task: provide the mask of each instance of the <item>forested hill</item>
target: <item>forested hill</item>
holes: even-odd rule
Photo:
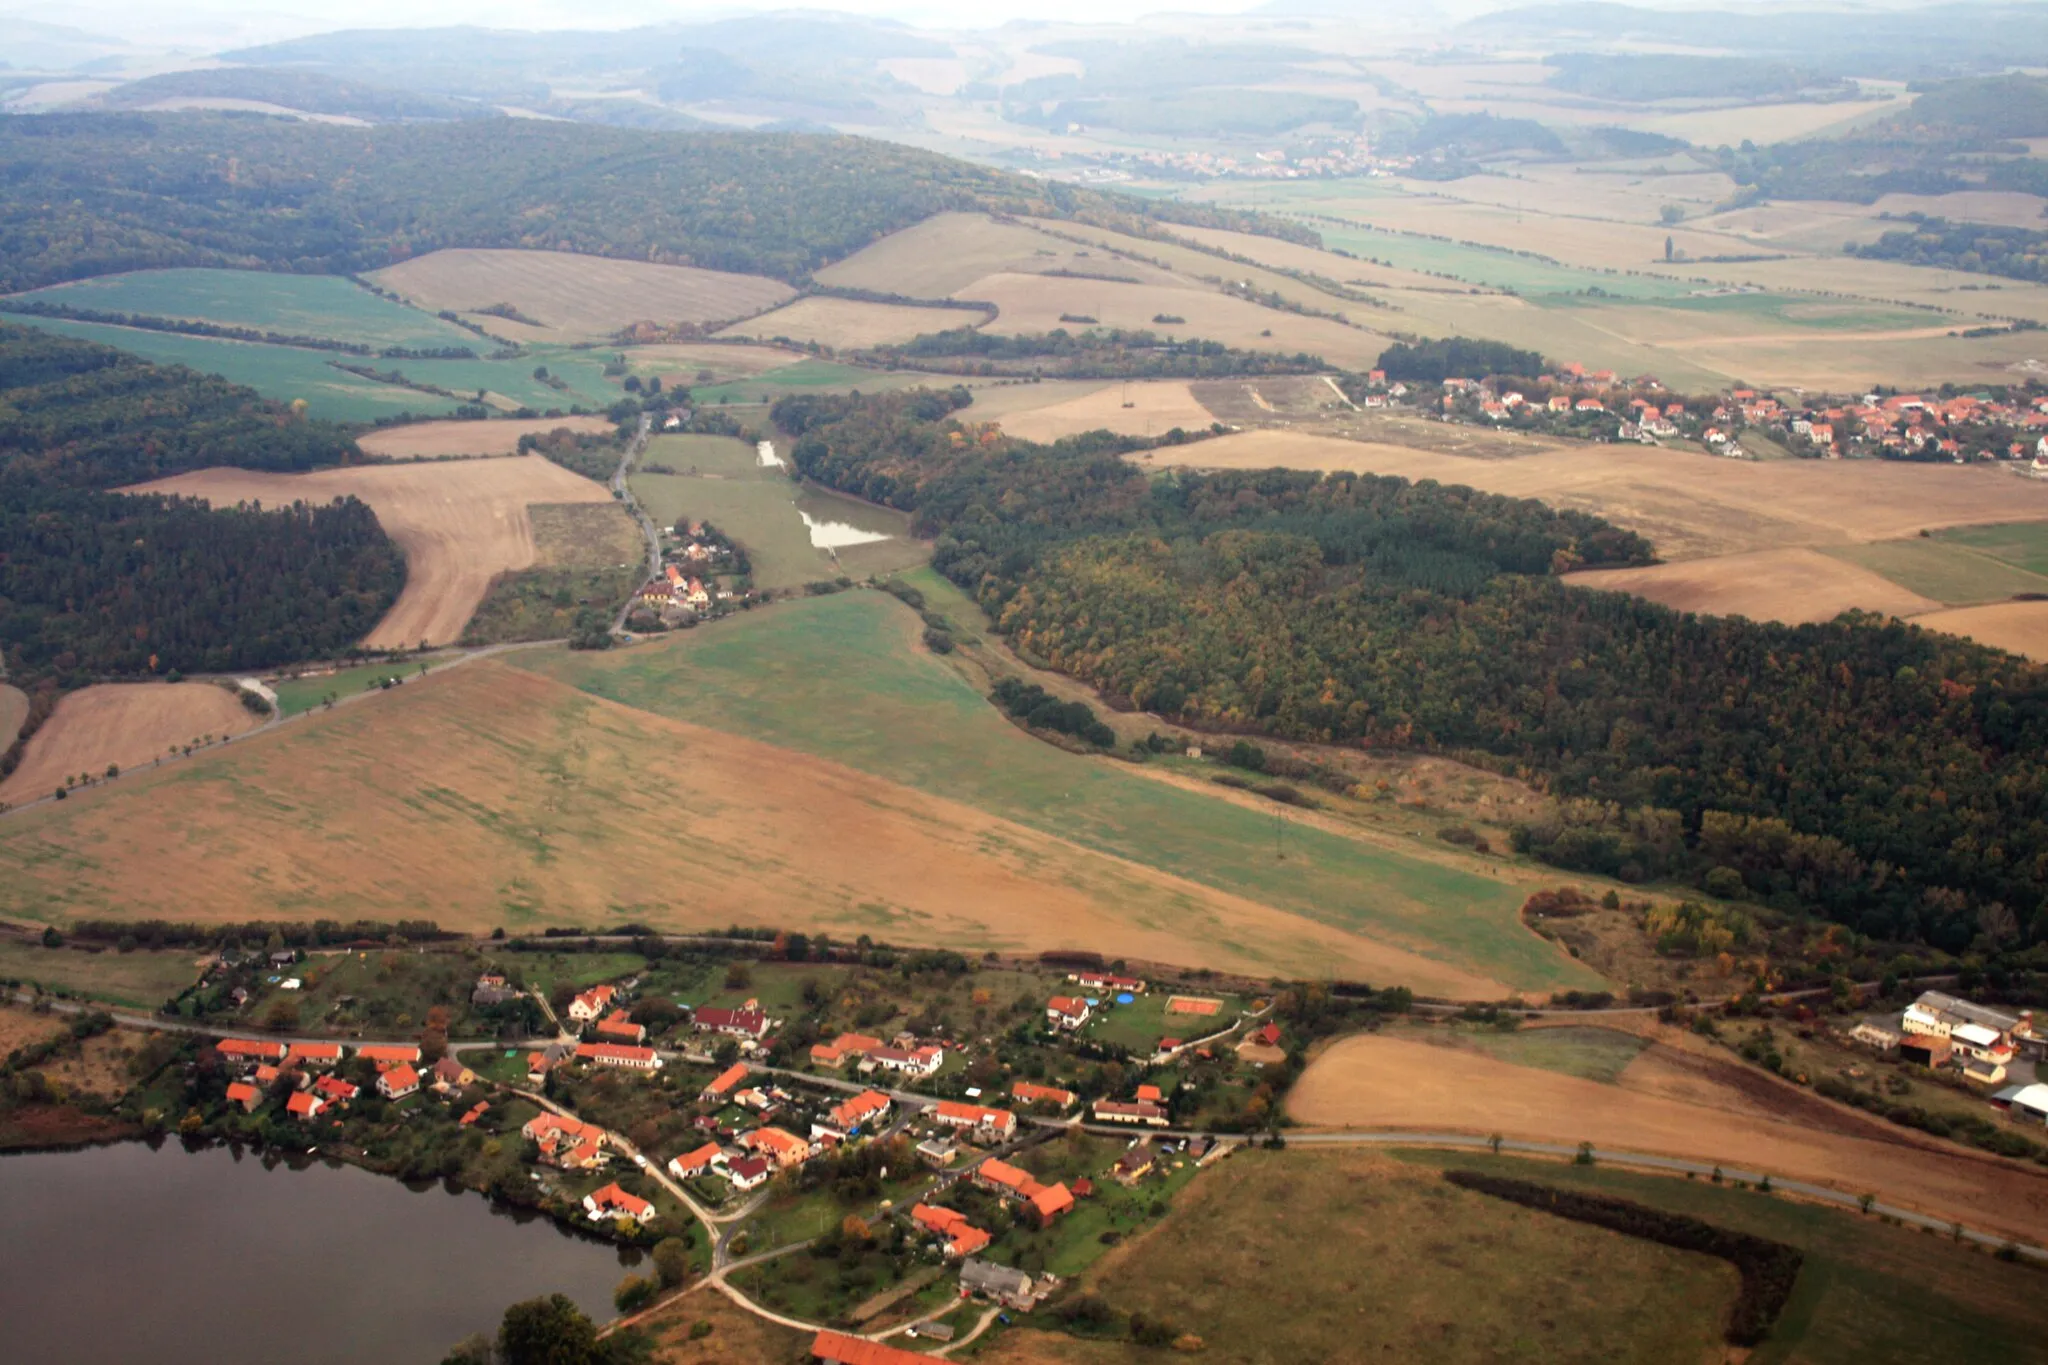
[[[965,394],[916,393],[853,399],[783,399],[774,417],[799,436],[792,457],[806,477],[916,512],[942,570],[978,596],[1007,637],[1060,670],[1193,726],[1321,741],[1460,752],[1545,781],[1565,800],[1559,819],[1520,833],[1521,845],[1556,864],[1637,880],[1734,868],[1759,897],[1812,908],[1879,938],[1929,941],[1945,949],[2048,938],[2043,892],[2048,880],[2048,671],[1954,637],[1866,617],[1800,627],[1684,615],[1636,598],[1567,588],[1553,574],[1576,565],[1640,561],[1650,547],[1597,519],[1464,489],[1378,478],[1269,472],[1148,477],[1120,459],[1107,433],[1047,447],[1002,438],[955,422]]]
[[[1312,237],[1303,230],[1201,206],[1162,205],[1014,176],[904,146],[850,137],[785,134],[658,132],[522,119],[492,119],[359,129],[244,115],[135,113],[0,117],[0,292],[99,274],[169,266],[227,266],[323,273],[362,271],[443,247],[546,248],[795,278],[939,211],[981,209],[1074,218],[1141,229],[1150,216]]]
[[[0,324],[0,641],[11,680],[37,691],[32,723],[46,715],[57,689],[107,677],[260,667],[337,652],[360,640],[391,605],[404,581],[404,561],[367,506],[356,500],[264,511],[216,510],[188,500],[107,493],[113,486],[215,464],[288,471],[346,462],[359,454],[347,435],[215,377],[147,364],[108,347]],[[0,775],[12,769],[19,748],[0,758]]]

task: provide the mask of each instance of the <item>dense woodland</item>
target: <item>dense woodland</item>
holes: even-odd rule
[[[1872,243],[1845,245],[1849,254],[1867,258],[1993,274],[2034,281],[2048,278],[2048,232],[2029,228],[1954,222],[1915,214],[1904,228],[1888,230]]]
[[[1478,379],[1496,375],[1540,376],[1550,369],[1540,353],[1519,349],[1502,342],[1464,338],[1455,336],[1412,343],[1395,343],[1379,356],[1377,366],[1389,380],[1438,384],[1449,378]]]
[[[213,510],[187,499],[122,495],[106,489],[214,464],[293,472],[360,458],[347,435],[216,377],[145,363],[103,346],[26,329],[0,326],[0,646],[13,681],[73,686],[99,677],[250,668],[333,653],[361,638],[395,599],[404,579],[403,559],[368,507],[353,498],[324,507]]]
[[[969,327],[921,335],[905,343],[870,348],[847,357],[880,368],[912,369],[957,374],[1050,374],[1082,378],[1194,378],[1283,373],[1319,373],[1327,368],[1320,357],[1298,352],[1295,356],[1242,350],[1211,341],[1165,337],[1147,330],[1090,327],[1074,333],[1062,328],[1041,334],[999,335]]]
[[[232,114],[130,114],[0,116],[0,293],[111,272],[171,266],[223,266],[349,274],[445,247],[546,248],[795,278],[940,211],[983,209],[1077,219],[1143,231],[1149,220],[1193,222],[1309,238],[1315,234],[1225,210],[1141,201],[1007,174],[896,144],[849,137],[742,133],[669,133],[536,120],[491,119],[359,129]]]
[[[783,400],[774,411],[804,476],[917,514],[920,531],[936,536],[934,565],[975,594],[1005,635],[1031,655],[1131,703],[1200,728],[1462,754],[1544,782],[1564,800],[1559,819],[1517,836],[1523,847],[1558,864],[1633,878],[1707,876],[1788,908],[1811,907],[1876,937],[1925,940],[1946,949],[2048,936],[2042,891],[2048,880],[2048,674],[2024,661],[1937,632],[1861,617],[1799,627],[1684,615],[1637,598],[1569,589],[1553,575],[1576,566],[1647,561],[1648,543],[1599,519],[1466,489],[1380,478],[1268,472],[1147,477],[1093,437],[1043,446],[967,431],[951,419],[966,395],[959,392]]]

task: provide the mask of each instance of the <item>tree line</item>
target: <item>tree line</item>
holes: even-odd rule
[[[977,597],[1003,634],[1031,655],[1122,700],[1199,729],[1454,754],[1535,781],[1560,798],[1557,816],[1516,834],[1523,849],[1559,864],[1635,879],[1681,875],[1788,908],[1812,907],[1871,936],[1962,951],[1982,937],[2001,945],[2048,936],[2042,889],[2048,877],[2048,673],[2027,662],[1954,637],[1868,616],[1797,626],[1685,615],[1635,597],[1569,589],[1556,576],[1575,567],[1649,562],[1650,544],[1595,517],[1463,488],[1377,477],[1270,471],[1150,476],[1119,458],[1103,433],[1041,446],[959,423],[966,392],[786,399],[774,409],[803,476],[913,513],[920,533],[935,537],[934,565]]]

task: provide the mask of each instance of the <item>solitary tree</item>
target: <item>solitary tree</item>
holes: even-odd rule
[[[514,1304],[506,1310],[498,1334],[498,1353],[502,1365],[585,1365],[597,1356],[597,1341],[594,1323],[565,1295],[559,1293]]]

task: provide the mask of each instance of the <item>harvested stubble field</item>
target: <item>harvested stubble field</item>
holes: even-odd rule
[[[785,337],[798,342],[814,342],[837,350],[907,342],[918,335],[979,325],[987,314],[969,310],[867,302],[824,296],[811,296],[742,322],[717,333],[722,337],[772,339]]]
[[[357,443],[367,455],[394,460],[432,459],[447,456],[511,455],[516,453],[521,435],[540,434],[563,428],[579,433],[594,434],[614,430],[610,421],[595,416],[569,416],[551,419],[504,419],[429,421],[380,428],[360,435]]]
[[[1150,869],[1284,912],[1298,944],[1338,945],[1316,972],[1408,983],[1425,992],[1484,999],[1489,980],[1536,991],[1595,984],[1599,978],[1523,927],[1517,913],[1525,889],[1481,863],[1399,842],[1377,843],[1307,813],[1287,815],[1279,857],[1273,804],[1195,782],[1154,781],[1120,763],[1077,757],[1032,738],[1002,718],[958,673],[919,647],[917,616],[878,592],[849,592],[785,604],[649,647],[600,656],[545,650],[517,656],[517,663],[634,707],[714,726],[855,768]],[[1208,953],[1224,938],[1234,953],[1283,950],[1213,921],[1190,919],[1180,955]]]
[[[725,321],[758,313],[792,297],[796,291],[786,284],[763,277],[549,251],[482,249],[440,250],[375,272],[368,278],[431,311],[461,312],[493,332],[526,340],[600,339],[642,320],[664,324]],[[540,325],[530,326],[473,311],[503,302]]]
[[[1964,636],[1977,641],[2039,662],[2048,663],[2048,602],[2026,601],[1989,604],[1934,612],[1915,618],[1915,624]]]
[[[1205,430],[1217,419],[1194,397],[1187,382],[1164,381],[1147,383],[1091,385],[1085,393],[1067,397],[1048,395],[1053,400],[1040,407],[1018,407],[997,418],[1006,432],[1023,439],[1048,442],[1103,428],[1123,434],[1155,436],[1177,427],[1192,432]],[[966,415],[970,419],[983,416],[980,396]]]
[[[954,296],[980,299],[970,288],[975,281],[1000,271],[1043,274],[1054,270],[1152,280],[1171,280],[1166,272],[1051,236],[1024,223],[1000,222],[981,214],[943,213],[881,239],[848,258],[816,272],[820,283],[928,299]],[[1122,238],[1134,248],[1147,245],[1136,238]]]
[[[128,775],[166,754],[169,748],[205,738],[244,734],[263,722],[228,689],[211,683],[98,684],[66,694],[49,717],[27,743],[20,766],[0,786],[0,802],[15,804],[48,796],[69,777],[89,773],[98,778],[113,763]]]
[[[1470,1132],[1569,1144],[1591,1141],[1600,1146],[1722,1163],[1827,1185],[1855,1194],[1874,1189],[1884,1200],[2036,1241],[2048,1222],[2048,1173],[1928,1138],[1844,1107],[1680,1038],[1661,1040],[1624,1068],[1612,1084],[1472,1054],[1448,1064],[1442,1048],[1389,1036],[1357,1035],[1336,1042],[1316,1057],[1288,1098],[1289,1114],[1308,1127]]]
[[[1283,912],[1093,850],[962,804],[795,752],[615,704],[533,673],[483,661],[420,678],[372,703],[340,709],[67,802],[11,815],[0,859],[0,911],[32,919],[108,916],[244,919],[268,915],[394,918],[428,904],[445,928],[522,930],[626,915],[668,930],[785,923],[915,942],[1019,951],[1083,947],[1152,961],[1197,956],[1224,970],[1304,972],[1386,968],[1373,944]]]
[[[1332,365],[1367,369],[1389,343],[1383,335],[1331,320],[1267,308],[1206,287],[1162,284],[1130,284],[1005,272],[986,276],[957,291],[957,297],[995,303],[1000,314],[985,330],[1005,334],[1035,334],[1060,329],[1075,331],[1087,325],[1061,321],[1063,315],[1092,317],[1103,326],[1150,331],[1164,336],[1201,339],[1249,350],[1320,356]],[[1182,324],[1155,324],[1158,315],[1182,316]]]
[[[27,715],[29,703],[26,693],[10,685],[0,684],[0,752],[11,746]]]
[[[1204,1358],[1253,1365],[1301,1361],[1409,1361],[1702,1362],[1724,1358],[1718,1344],[1738,1278],[1727,1263],[1531,1210],[1448,1184],[1437,1172],[1379,1154],[1355,1151],[1242,1151],[1196,1178],[1165,1221],[1109,1252],[1082,1283],[1118,1308],[1158,1318],[1202,1339]],[[978,1358],[999,1365],[1144,1361],[1162,1354],[1125,1344],[1085,1343],[1046,1331],[1018,1330]]]
[[[1648,536],[1668,560],[1795,546],[1819,546],[1910,537],[1924,528],[2048,520],[2048,482],[2023,479],[1997,468],[1876,461],[1740,461],[1637,446],[1556,443],[1520,459],[1476,460],[1394,446],[1281,431],[1245,432],[1155,453],[1153,463],[1224,469],[1288,468],[1360,471],[1432,479],[1594,512]]]
[[[1579,572],[1565,576],[1566,582],[1589,589],[1626,592],[1684,611],[1796,623],[1827,621],[1852,608],[1899,616],[1911,616],[1939,609],[1940,601],[1921,596],[1865,567],[1804,547],[1756,551],[1642,567]]]
[[[218,505],[258,500],[271,505],[357,496],[372,507],[385,530],[407,555],[407,581],[398,601],[363,643],[374,648],[407,647],[426,641],[439,644],[455,641],[498,573],[530,567],[536,555],[528,504],[611,501],[606,489],[540,457],[527,457],[357,467],[293,475],[218,468],[175,476],[125,491],[165,492],[204,498]]]

